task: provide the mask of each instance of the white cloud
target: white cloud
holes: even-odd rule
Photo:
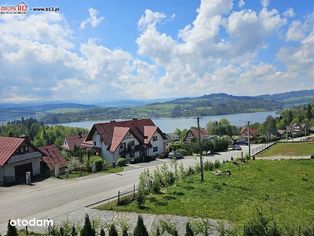
[[[261,0],[261,5],[262,3],[263,8],[267,8],[269,4],[269,1],[271,0]]]
[[[301,28],[301,21],[297,20],[298,21],[293,21],[290,25],[286,35],[287,40],[292,41],[297,41],[303,39],[305,36],[302,29]]]
[[[295,15],[294,10],[291,8],[290,8],[286,10],[283,14],[285,17],[294,17]]]
[[[310,14],[312,15],[307,16],[303,22],[302,22],[299,20],[292,21],[291,24],[290,24],[286,34],[286,40],[289,41],[299,41],[305,38],[306,35],[313,31],[313,28],[314,14]]]
[[[278,10],[263,8],[259,11],[246,9],[234,10],[232,0],[202,0],[194,20],[178,31],[177,38],[159,30],[157,26],[174,17],[147,9],[138,21],[139,35],[136,40],[138,56],[120,49],[111,49],[91,39],[80,43],[78,47],[74,44],[75,31],[70,29],[64,17],[60,14],[44,14],[20,16],[0,16],[0,99],[4,102],[8,101],[57,100],[61,99],[82,101],[121,98],[148,98],[182,96],[195,96],[213,92],[223,92],[248,95],[277,92],[292,89],[302,89],[313,85],[313,31],[311,27],[312,15],[297,23],[291,22],[287,30],[287,40],[295,40],[296,47],[284,46],[285,39],[276,59],[284,66],[278,69],[275,63],[259,60],[259,54],[267,49],[268,39],[285,30],[287,21]],[[301,29],[302,35],[296,37],[292,27]],[[149,62],[139,59],[139,57],[149,58]],[[276,84],[283,84],[286,86],[273,86]],[[93,24],[89,21],[84,27]],[[96,19],[100,19],[96,13]]]
[[[243,0],[239,0],[238,4],[239,8],[243,8],[245,4],[245,1]]]
[[[88,10],[89,14],[89,18],[86,19],[81,22],[80,27],[82,29],[84,29],[89,25],[93,28],[97,27],[100,23],[104,21],[104,17],[100,16],[99,18],[99,13],[96,9],[92,8],[89,8]]]
[[[161,21],[161,20],[166,18],[166,15],[162,13],[156,12],[152,12],[151,10],[147,9],[146,9],[144,13],[144,16],[143,14],[138,22],[138,26],[141,30],[145,30],[148,27],[155,27],[157,23]]]

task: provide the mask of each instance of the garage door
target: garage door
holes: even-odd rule
[[[32,172],[32,163],[26,163],[26,164],[15,166],[15,176],[16,180],[25,179],[26,177],[26,172]]]

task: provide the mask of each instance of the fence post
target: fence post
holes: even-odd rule
[[[120,191],[118,191],[118,205],[120,205]]]
[[[135,198],[135,184],[133,187],[133,201]]]

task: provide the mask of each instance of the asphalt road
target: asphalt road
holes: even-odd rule
[[[0,187],[0,233],[5,232],[8,219],[34,219],[53,219],[62,216],[91,204],[116,195],[118,191],[124,191],[131,190],[138,181],[139,174],[145,169],[153,170],[164,163],[169,164],[169,160],[162,160],[156,162],[137,164],[128,168],[129,170],[116,174],[97,174],[70,180],[61,180],[53,178],[40,182],[36,183],[32,186],[20,185],[9,187]],[[219,161],[228,160],[232,157],[236,157],[240,156],[241,151],[228,151],[212,156],[206,157],[203,159],[212,161],[219,160]],[[192,165],[199,159],[195,157],[187,157],[177,162],[182,162],[185,167]],[[247,146],[242,149],[244,155],[248,150]],[[252,145],[254,148],[258,145]]]

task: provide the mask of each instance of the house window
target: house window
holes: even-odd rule
[[[130,146],[134,146],[136,144],[134,143],[136,142],[132,141],[127,144]]]
[[[94,141],[94,146],[96,146],[96,141]]]
[[[157,136],[153,136],[153,141],[157,141],[158,139],[158,137]]]
[[[120,149],[125,149],[125,143],[121,143],[120,145]]]
[[[158,147],[153,147],[153,152],[157,152],[158,151]]]
[[[134,152],[131,152],[130,154],[130,158],[133,158],[134,156]]]

